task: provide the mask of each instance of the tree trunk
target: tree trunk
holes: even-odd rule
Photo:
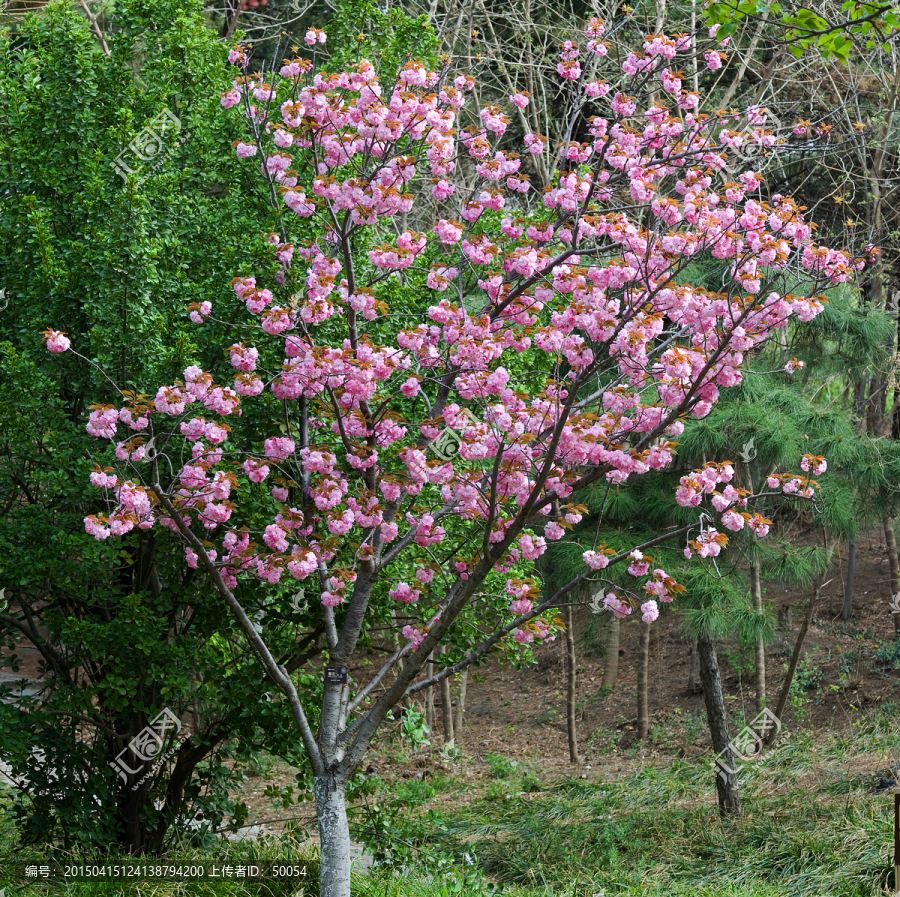
[[[841,616],[842,620],[850,620],[852,613],[852,605],[855,576],[856,558],[856,542],[855,539],[849,542],[849,552],[847,574],[844,601]]]
[[[638,663],[637,692],[637,738],[641,740],[646,739],[649,733],[649,716],[648,681],[650,632],[651,624],[640,622],[640,643]]]
[[[393,605],[390,609],[391,623],[391,632],[390,637],[395,651],[399,650],[400,644],[398,628],[396,622],[396,609]]]
[[[461,732],[463,724],[466,696],[468,670],[463,670],[460,674],[460,679],[458,692],[457,703],[454,725],[454,736],[458,744],[461,739]]]
[[[442,713],[444,744],[450,744],[454,742],[454,734],[451,695],[450,677],[445,677],[440,684],[441,693]],[[446,647],[443,648],[442,654],[446,652]]]
[[[865,415],[866,393],[867,380],[861,379],[854,384],[852,408],[852,413],[857,431],[861,433],[865,431],[866,419]]]
[[[434,711],[435,707],[434,694],[434,686],[432,685],[426,689],[426,724],[429,729],[429,733],[434,732]],[[426,677],[431,678],[435,673],[435,665],[430,658],[426,665]],[[431,656],[433,657],[433,651]]]
[[[758,637],[755,647],[755,682],[756,704],[757,713],[761,712],[765,704],[766,698],[766,681],[765,644],[762,637]],[[752,595],[755,610],[761,617],[763,609],[760,570],[759,560],[755,560],[751,563],[750,570]]]
[[[321,847],[320,897],[350,897],[350,839],[345,800],[345,781],[327,774],[314,779],[314,789]]]
[[[602,683],[602,688],[611,690],[615,688],[616,684],[618,667],[619,649],[620,619],[614,615],[612,615],[605,645],[605,659]]]
[[[825,572],[818,577],[814,593],[811,599],[805,616],[796,640],[794,649],[785,680],[782,686],[775,712],[776,718],[781,719],[785,708],[793,679],[802,651],[803,643],[815,611],[816,605],[822,591],[827,583],[825,579]],[[765,742],[768,742],[773,734],[771,730]]]
[[[576,662],[575,641],[573,627],[573,610],[570,605],[565,612],[565,618],[566,632],[565,637],[567,684],[566,702],[567,718],[567,730],[570,762],[577,763],[579,759],[577,748],[576,715]]]
[[[697,681],[699,673],[698,650],[698,646],[697,639],[694,639],[691,644],[690,651],[690,664],[688,686],[689,691],[694,692],[697,690]]]
[[[661,34],[664,26],[666,13],[666,0],[656,0],[656,17],[655,34]]]
[[[895,606],[900,599],[894,599],[900,592],[900,559],[898,559],[898,552],[893,519],[885,517],[883,525],[890,570],[890,587],[892,599],[891,603]],[[895,632],[895,638],[900,637],[900,613],[892,612]]]
[[[716,772],[716,784],[720,814],[724,816],[740,816],[740,801],[736,770],[728,732],[728,720],[723,695],[715,643],[711,638],[704,636],[698,639],[699,664],[709,727],[714,749],[718,757]]]

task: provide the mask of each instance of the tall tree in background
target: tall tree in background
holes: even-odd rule
[[[3,755],[19,788],[14,806],[25,837],[81,850],[116,846],[135,853],[159,852],[178,838],[209,840],[226,815],[240,820],[242,810],[227,794],[240,777],[225,760],[259,746],[291,758],[286,705],[263,694],[276,691],[237,632],[237,623],[221,615],[216,589],[188,563],[174,534],[136,530],[112,546],[99,543],[84,531],[83,517],[103,509],[89,478],[98,445],[85,428],[86,409],[110,395],[99,365],[129,389],[179,373],[191,358],[222,367],[221,337],[190,324],[184,302],[217,302],[230,291],[230,267],[246,263],[275,269],[274,251],[259,233],[271,212],[253,177],[236,161],[231,143],[241,133],[221,112],[218,95],[231,81],[216,38],[184,3],[154,2],[117,4],[107,55],[83,18],[70,4],[55,2],[0,41],[0,368],[0,582],[7,604],[0,616],[7,669],[34,672],[23,662],[36,655],[40,680],[25,691],[4,682],[0,718]],[[316,651],[317,623],[310,622],[307,641],[294,641],[294,608],[266,583],[247,582],[242,597],[254,617],[266,611],[272,647],[290,670]],[[62,319],[90,363],[52,363],[35,333]],[[161,720],[144,750],[131,748],[154,720]],[[145,45],[150,28],[158,39]]]

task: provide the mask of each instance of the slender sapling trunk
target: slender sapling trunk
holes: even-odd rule
[[[434,711],[435,707],[434,694],[434,686],[430,685],[426,690],[426,724],[429,730],[429,733],[433,732],[434,726]],[[426,665],[426,675],[429,680],[435,673],[435,665],[430,658]]]
[[[454,737],[458,745],[461,741],[461,732],[463,724],[466,697],[468,670],[464,670],[459,674],[459,683],[456,712],[454,723]]]
[[[618,668],[619,650],[620,620],[616,615],[611,615],[605,646],[605,659],[602,683],[602,688],[612,691],[616,685]]]
[[[714,749],[719,760],[716,769],[716,785],[720,814],[724,816],[740,816],[740,800],[736,770],[728,732],[728,720],[722,688],[715,642],[708,636],[701,636],[698,641],[699,664],[709,727]]]
[[[638,708],[637,729],[637,738],[642,740],[647,738],[649,731],[649,711],[648,684],[650,633],[651,623],[640,622],[640,646],[638,662],[637,699]]]
[[[755,682],[756,708],[758,713],[762,711],[766,701],[766,675],[765,644],[761,635],[756,641],[755,650]],[[755,560],[751,563],[750,570],[751,586],[754,608],[761,617],[763,609],[760,570],[759,560]]]
[[[690,649],[690,663],[688,685],[689,691],[693,692],[697,691],[699,671],[698,648],[697,639],[693,639]]]
[[[570,762],[575,763],[579,761],[577,746],[576,715],[576,662],[575,641],[573,627],[573,610],[570,605],[565,612],[566,634],[565,638],[566,656],[567,690],[566,706],[567,712],[567,728]]]
[[[818,579],[813,595],[808,606],[807,611],[799,631],[785,680],[782,686],[775,712],[775,716],[780,720],[784,712],[793,679],[802,651],[803,644],[814,614],[817,603],[821,593],[830,580],[824,581],[824,572]],[[773,734],[770,730],[769,737]]]
[[[450,677],[446,677],[440,682],[442,710],[443,732],[445,744],[452,744],[454,740],[453,716],[451,696]],[[441,652],[442,654],[446,653],[446,645]]]

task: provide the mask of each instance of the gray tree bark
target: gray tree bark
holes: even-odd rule
[[[698,640],[699,664],[709,727],[715,752],[722,762],[716,769],[716,785],[720,814],[724,816],[740,816],[740,799],[735,765],[728,732],[728,720],[722,688],[715,642],[707,636],[701,636]]]
[[[429,729],[429,733],[432,733],[434,729],[434,711],[435,707],[434,694],[434,686],[429,686],[426,690],[426,724]],[[435,674],[435,665],[430,659],[426,665],[426,675],[429,679]]]
[[[464,716],[466,697],[468,670],[463,670],[459,675],[460,678],[458,691],[456,712],[454,723],[454,738],[458,744],[461,740],[461,733]]]
[[[697,640],[695,639],[691,642],[690,653],[690,661],[688,685],[689,692],[696,692],[699,673],[698,652]]]
[[[320,897],[350,897],[350,836],[345,801],[345,781],[327,774],[314,779],[314,788],[320,839],[321,861]]]
[[[757,641],[755,647],[755,685],[757,713],[761,712],[765,704],[766,698],[766,675],[765,644],[761,636]],[[759,561],[753,561],[750,568],[751,586],[754,608],[761,615],[763,608],[760,571]]]
[[[649,708],[648,685],[650,630],[652,624],[640,622],[640,645],[638,663],[637,692],[637,738],[641,740],[646,739],[649,733]]]
[[[567,731],[570,760],[573,764],[578,762],[576,719],[576,662],[575,641],[573,627],[573,611],[570,605],[565,612],[566,635],[565,639],[567,684],[566,706],[567,716]]]
[[[617,679],[619,651],[620,619],[612,614],[605,644],[605,658],[602,682],[602,688],[611,690],[615,688]]]
[[[454,731],[450,681],[450,677],[446,677],[440,682],[441,695],[444,744],[450,744],[454,742]],[[440,653],[446,653],[446,646]]]

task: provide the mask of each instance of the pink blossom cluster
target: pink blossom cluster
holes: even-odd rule
[[[800,464],[802,470],[806,471],[810,471],[817,476],[823,474],[827,469],[827,462],[824,456],[807,454],[802,457]]]
[[[588,121],[588,141],[561,146],[552,184],[526,216],[519,195],[530,189],[524,163],[501,138],[528,96],[513,92],[510,107],[485,106],[458,127],[475,80],[408,60],[395,84],[385,86],[368,59],[337,72],[316,71],[309,59],[289,59],[269,83],[241,73],[222,104],[242,107],[253,135],[235,146],[288,210],[291,233],[269,236],[280,269],[268,285],[245,273],[232,281],[242,336],[225,351],[235,379],[225,386],[195,365],[144,403],[92,407],[87,432],[114,441],[120,425],[144,433],[117,443],[118,474],[94,473],[95,485],[116,490],[111,516],[93,515],[84,524],[99,539],[158,523],[209,538],[222,526],[221,543],[206,552],[230,586],[247,574],[271,583],[322,574],[321,604],[335,608],[361,587],[354,571],[363,563],[378,569],[383,595],[425,618],[432,563],[419,558],[465,533],[490,561],[454,556],[443,575],[462,579],[531,566],[582,517],[568,502],[575,491],[602,477],[612,486],[671,464],[686,416],[707,416],[723,388],[741,383],[744,358],[794,317],[806,322],[822,311],[824,297],[783,294],[774,285],[791,265],[818,290],[851,279],[866,261],[816,244],[798,205],[780,194],[764,202],[757,174],[719,175],[731,155],[741,150],[734,121],[697,114],[698,96],[683,89],[677,63],[691,41],[654,35],[624,60],[621,84],[585,80],[591,56],[606,55],[603,23],[591,20],[585,56],[575,40],[562,43],[557,71],[603,112]],[[712,463],[681,478],[675,499],[686,508],[708,501],[728,532],[748,527],[762,537],[772,522],[745,510],[746,495],[731,485],[733,466]],[[614,557],[645,581],[641,619],[650,623],[681,588],[638,549],[621,558],[603,546],[583,551],[583,561],[596,581]],[[279,401],[279,416],[251,449],[232,447],[229,417],[241,415],[240,400],[266,391]],[[679,282],[680,268],[697,258],[716,259],[727,273],[719,292]],[[236,496],[269,480],[267,517],[250,541]],[[704,558],[718,556],[728,536],[708,526],[684,550]],[[552,639],[553,626],[537,616],[514,628],[516,642]],[[513,618],[535,614],[530,590],[514,584],[509,610]],[[779,474],[769,486],[805,497],[815,488],[806,478]],[[414,561],[415,577],[377,564],[393,550]],[[632,604],[610,591],[604,604],[620,617],[632,614]],[[52,329],[44,334],[50,352],[70,349],[68,337]],[[141,475],[160,475],[172,517]],[[524,154],[543,154],[548,139],[527,133]],[[402,633],[417,648],[429,627],[409,624]],[[436,209],[420,234],[400,224],[411,211],[424,221]],[[513,375],[523,360],[536,385],[527,391]],[[459,451],[439,453],[434,445],[451,429]],[[208,301],[188,307],[198,325],[213,311]],[[825,460],[809,456],[803,471],[822,472]],[[311,28],[306,43],[320,47],[325,35]],[[762,112],[751,108],[745,118],[762,129]],[[277,362],[264,378],[257,370],[273,355]],[[301,494],[309,503],[295,508],[288,499]],[[202,560],[191,548],[188,564]]]

